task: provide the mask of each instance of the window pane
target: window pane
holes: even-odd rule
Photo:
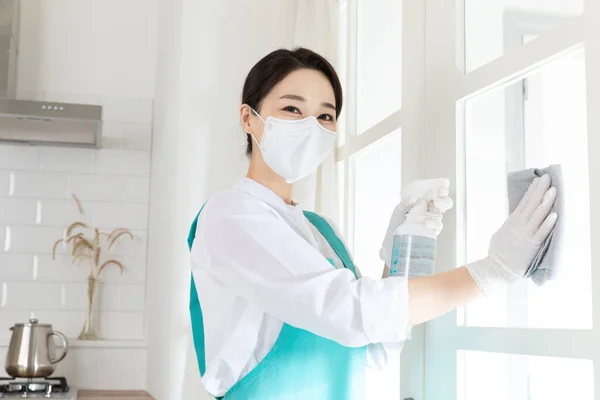
[[[458,400],[553,400],[563,399],[594,400],[594,379],[593,362],[589,360],[496,353],[461,350],[457,352]]]
[[[389,138],[380,141],[365,149],[351,160],[354,171],[354,242],[354,254],[356,262],[363,275],[375,278],[381,277],[383,263],[379,258],[379,251],[391,214],[399,199],[401,180],[401,133],[393,133]]]
[[[474,326],[497,326],[586,329],[592,327],[588,165],[587,155],[586,106],[584,58],[583,50],[579,50],[544,66],[531,76],[508,87],[494,90],[466,102],[466,249],[467,261],[473,261],[486,256],[490,238],[507,217],[506,173],[526,168],[545,167],[551,164],[561,164],[564,178],[564,236],[562,258],[556,261],[562,273],[560,278],[538,287],[528,279],[511,286],[502,295],[489,300],[480,300],[468,306],[464,318],[459,318],[459,323]]]
[[[541,0],[465,0],[465,24],[466,68],[467,72],[477,68],[499,57],[524,44],[523,36],[528,35],[538,35],[555,30],[572,18],[582,14],[585,0],[557,0],[553,1]]]
[[[357,2],[358,11],[357,18],[357,56],[356,60],[357,70],[357,134],[362,133],[401,108],[402,89],[402,0],[371,0]]]

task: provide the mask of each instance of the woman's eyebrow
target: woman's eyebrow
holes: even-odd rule
[[[302,102],[306,102],[305,98],[299,95],[291,94],[288,94],[281,96],[280,99],[287,99],[294,100]],[[331,109],[336,110],[335,106],[332,104],[328,102],[324,102],[320,104],[327,108]]]

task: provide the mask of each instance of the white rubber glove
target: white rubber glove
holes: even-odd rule
[[[550,188],[551,180],[548,174],[534,180],[518,206],[502,226],[492,237],[487,257],[466,266],[475,281],[488,297],[498,289],[523,277],[542,244],[553,228],[557,219],[556,213],[549,213],[556,198],[556,191],[554,187]]]
[[[430,214],[425,221],[425,225],[434,230],[438,236],[443,227],[442,220],[443,213],[453,207],[453,203],[449,196],[449,180],[444,178],[432,179],[414,181],[401,190],[401,200],[392,213],[384,239],[379,253],[381,260],[390,266],[393,243],[393,235],[396,230],[406,219],[406,215],[415,205],[418,200],[428,191],[432,189],[437,193],[433,200],[435,208],[440,211],[439,215]]]

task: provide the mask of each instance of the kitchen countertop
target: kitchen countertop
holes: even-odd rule
[[[113,400],[154,400],[147,392],[143,391],[122,391],[100,390],[78,390],[78,399],[83,400],[106,400],[110,399]]]

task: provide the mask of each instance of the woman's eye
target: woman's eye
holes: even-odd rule
[[[323,115],[319,116],[319,119],[321,119],[325,121],[332,121],[334,120],[332,116],[328,114],[321,114]]]
[[[283,109],[285,111],[286,111],[294,113],[300,113],[300,110],[299,112],[298,108],[292,106],[288,106]]]

